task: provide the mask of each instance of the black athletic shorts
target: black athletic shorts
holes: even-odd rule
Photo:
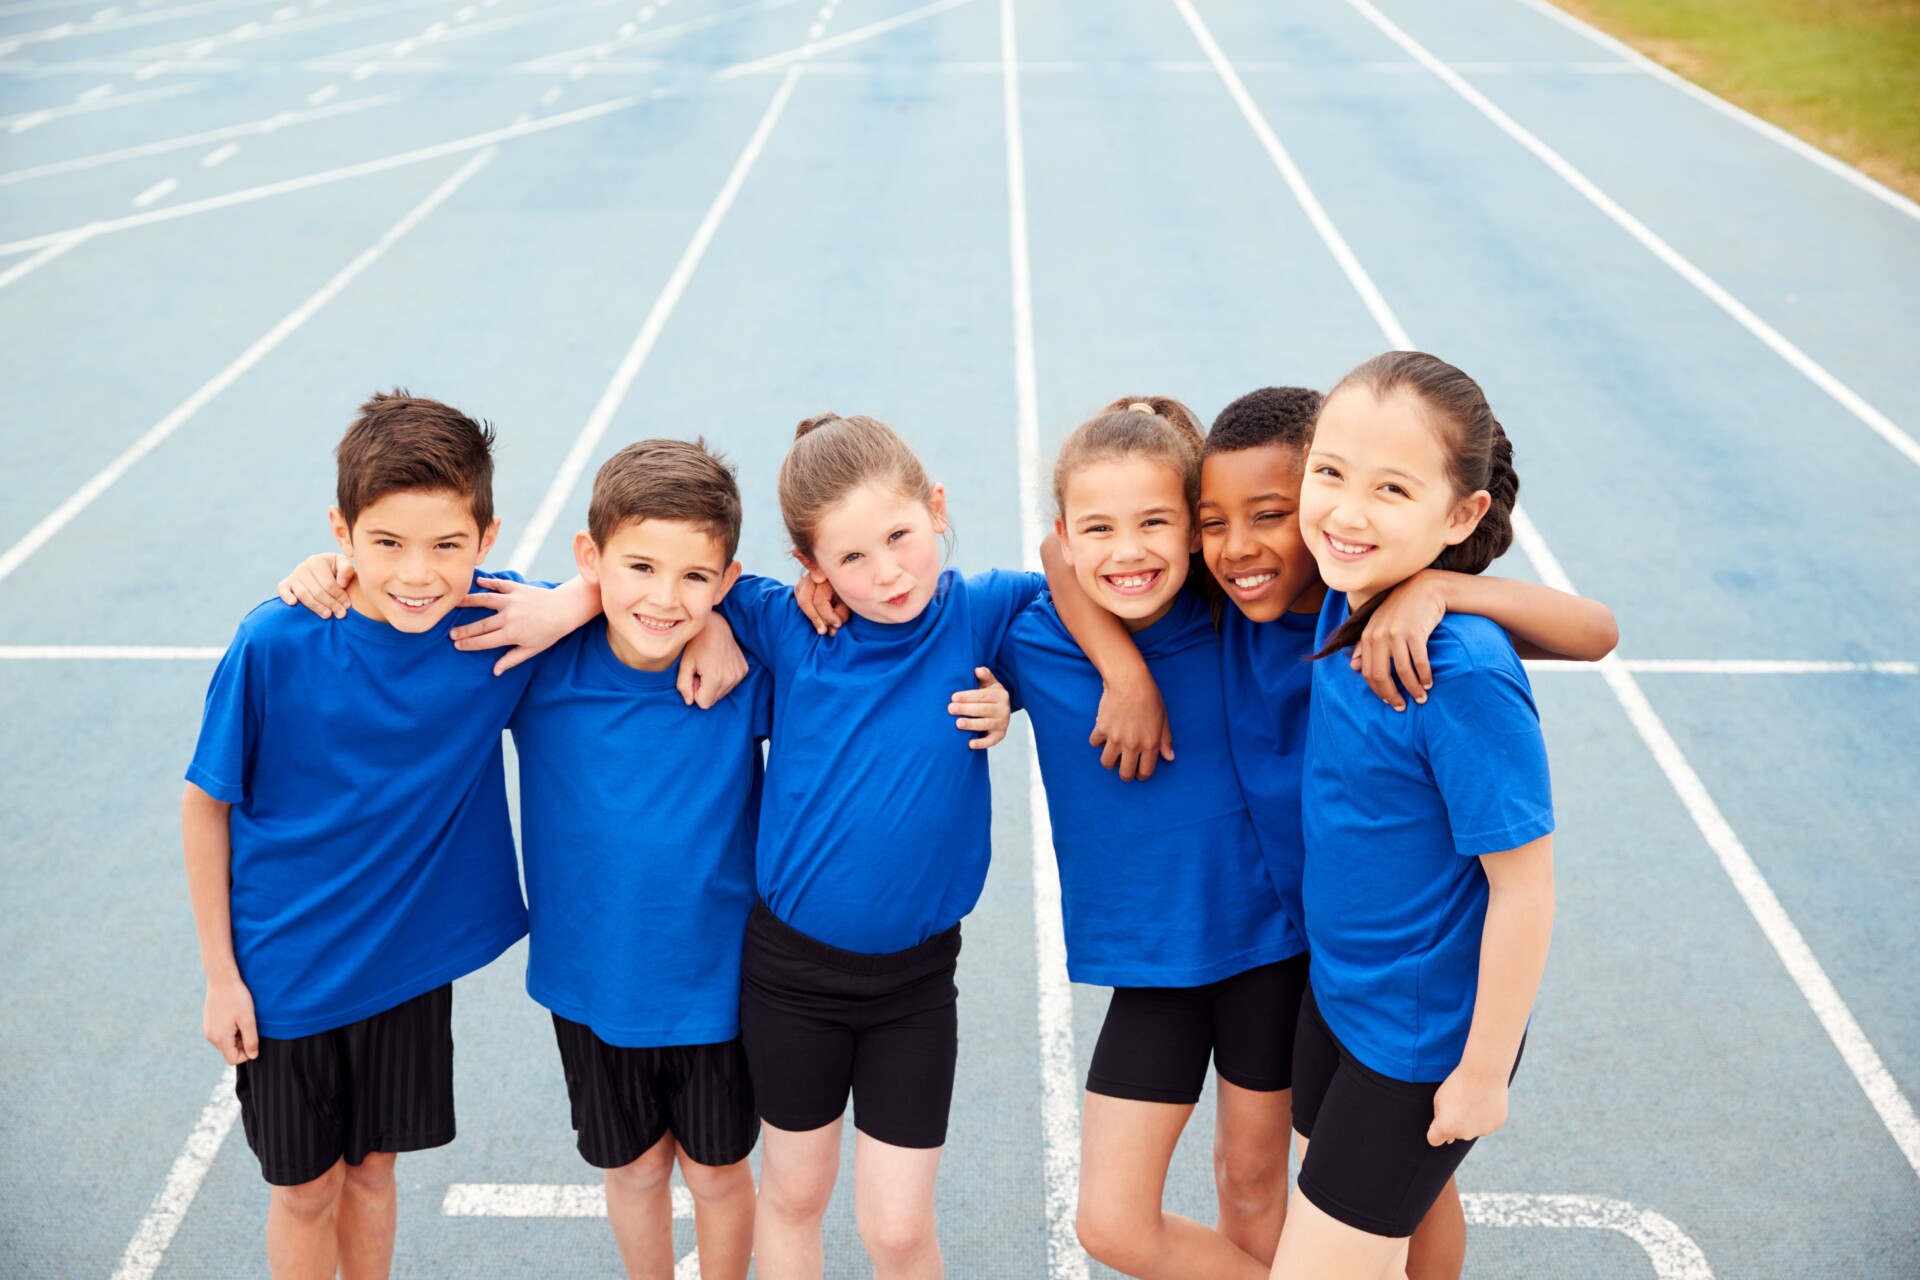
[[[961,944],[959,924],[907,950],[881,954],[847,952],[796,931],[756,903],[745,931],[741,1025],[761,1118],[788,1132],[818,1129],[842,1115],[852,1092],[855,1127],[877,1140],[899,1147],[926,1149],[944,1145],[957,1059],[957,993],[954,977]]]
[[[552,1014],[581,1155],[590,1165],[608,1170],[632,1163],[670,1132],[688,1157],[700,1165],[725,1166],[743,1159],[751,1152],[760,1131],[745,1056],[738,1038],[713,1044],[638,1048],[607,1045],[590,1027]]]
[[[1137,1101],[1190,1104],[1199,1100],[1210,1059],[1221,1078],[1244,1089],[1266,1092],[1288,1089],[1292,1082],[1294,1040],[1301,997],[1307,983],[1308,955],[1304,953],[1195,987],[1115,988],[1093,1056],[1087,1080],[1088,1092]]]
[[[354,1023],[290,1040],[260,1036],[258,1058],[237,1065],[236,1089],[246,1136],[268,1184],[294,1186],[317,1179],[341,1159],[357,1167],[369,1153],[411,1151],[445,1145],[455,1138],[450,983]]]
[[[1365,1232],[1393,1238],[1410,1237],[1473,1146],[1471,1138],[1433,1147],[1427,1141],[1438,1083],[1402,1082],[1374,1071],[1355,1059],[1326,1026],[1309,988],[1302,1005],[1295,1051],[1294,1128],[1311,1142],[1297,1180],[1299,1191],[1329,1216]]]

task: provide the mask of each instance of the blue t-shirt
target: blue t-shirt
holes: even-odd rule
[[[762,772],[759,741],[769,733],[772,682],[760,668],[711,710],[686,706],[674,686],[677,668],[648,673],[622,665],[608,644],[606,619],[598,618],[549,649],[510,723],[519,757],[522,843],[531,931],[526,989],[535,1000],[567,1019],[587,1025],[608,1044],[631,1047],[701,1044],[730,1040],[738,1032],[741,944],[754,897],[753,850]]]
[[[1314,663],[1304,815],[1307,853],[1303,886],[1314,994],[1329,1028],[1361,1062],[1384,1075],[1411,1082],[1443,1081],[1463,1056],[1477,992],[1480,948],[1489,886],[1479,857],[1515,849],[1554,830],[1547,757],[1528,679],[1505,631],[1486,618],[1448,613],[1426,642],[1434,684],[1427,701],[1399,714],[1378,698],[1340,652]],[[1321,615],[1319,637],[1322,643],[1349,616],[1344,594],[1330,593]]]
[[[758,891],[776,917],[803,934],[848,951],[873,954],[907,949],[953,926],[977,904],[989,863],[991,806],[987,758],[946,712],[952,693],[976,687],[974,668],[989,665],[1013,619],[1045,586],[1041,575],[1001,571],[965,578],[947,569],[922,615],[910,622],[889,625],[854,616],[835,636],[818,636],[784,583],[750,576],[740,579],[721,607],[743,647],[771,668],[774,681],[774,720],[756,849]]]
[[[1150,783],[1129,783],[1101,765],[1101,751],[1087,742],[1103,690],[1101,677],[1069,634],[1049,595],[1036,601],[1017,618],[993,667],[1031,719],[1045,788],[1059,870],[1069,976],[1073,981],[1123,987],[1187,987],[1205,984],[1298,954],[1305,946],[1275,892],[1229,754],[1218,642],[1205,600],[1184,590],[1167,616],[1133,636],[1165,700],[1179,755],[1159,763]]]
[[[335,622],[273,599],[245,617],[213,676],[188,780],[231,806],[231,915],[235,954],[263,1035],[283,1039],[313,1034],[371,1016],[482,967],[527,932],[504,785],[501,734],[532,670],[525,664],[495,678],[492,652],[461,652],[447,639],[450,628],[492,616],[484,609],[455,609],[428,633],[409,634],[355,611]]]
[[[1304,851],[1301,806],[1313,665],[1305,660],[1314,650],[1317,615],[1288,613],[1265,624],[1251,621],[1230,603],[1224,607],[1220,634],[1223,678],[1228,713],[1226,725],[1234,765],[1277,893],[1295,928],[1304,932],[1301,885]],[[1176,749],[1184,755],[1191,739],[1176,735]]]

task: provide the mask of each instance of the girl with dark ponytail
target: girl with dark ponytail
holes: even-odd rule
[[[1414,714],[1395,714],[1342,656],[1400,585],[1429,567],[1477,575],[1510,546],[1518,481],[1507,436],[1472,378],[1429,354],[1394,351],[1367,361],[1338,384],[1319,410],[1302,480],[1299,527],[1329,592],[1319,618],[1302,807],[1305,841],[1302,899],[1312,965],[1295,1042],[1293,1115],[1296,1130],[1309,1141],[1276,1258],[1275,1275],[1387,1275],[1407,1266],[1407,1242],[1476,1139],[1499,1128],[1547,952],[1553,912],[1552,806],[1545,750],[1527,676],[1507,632],[1483,617],[1446,613],[1426,641],[1432,693]]]

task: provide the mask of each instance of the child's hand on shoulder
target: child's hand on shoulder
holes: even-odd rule
[[[1422,570],[1400,583],[1374,611],[1352,653],[1351,667],[1362,673],[1372,692],[1397,711],[1405,711],[1408,692],[1416,703],[1424,703],[1433,683],[1426,641],[1448,612],[1442,586],[1445,578],[1430,570]]]
[[[480,576],[475,585],[486,588],[466,595],[456,607],[489,609],[493,616],[452,629],[449,634],[460,651],[478,651],[505,647],[509,650],[495,663],[494,674],[499,675],[557,643],[581,624],[556,591],[538,585]]]
[[[1434,1119],[1427,1134],[1428,1145],[1437,1147],[1458,1140],[1478,1139],[1504,1126],[1508,1111],[1508,1074],[1499,1070],[1485,1071],[1464,1060],[1442,1083],[1434,1098]]]
[[[851,610],[837,598],[831,586],[820,576],[808,571],[795,583],[795,602],[820,635],[833,635],[851,617]]]
[[[231,1066],[256,1058],[259,1051],[259,1039],[250,991],[236,973],[229,978],[209,982],[203,1010],[203,1035]]]
[[[348,589],[356,571],[351,558],[339,553],[323,553],[308,557],[276,587],[277,594],[286,605],[304,605],[321,618],[344,618],[350,607]]]
[[[1101,764],[1109,770],[1117,770],[1122,781],[1146,780],[1152,776],[1159,761],[1175,759],[1169,721],[1158,685],[1149,677],[1106,685],[1097,709],[1095,727],[1089,738],[1089,745],[1102,748]]]
[[[701,631],[683,648],[675,686],[686,704],[709,710],[744,680],[750,668],[745,654],[739,646],[730,625],[719,612],[710,613]]]
[[[956,726],[960,731],[979,734],[968,743],[971,749],[988,749],[1003,740],[1010,726],[1011,702],[1009,691],[999,682],[990,669],[980,667],[975,669],[977,685],[975,689],[956,691],[951,698],[947,713],[956,717]]]

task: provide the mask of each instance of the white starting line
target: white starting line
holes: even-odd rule
[[[604,1218],[607,1212],[603,1184],[503,1184],[457,1183],[450,1185],[441,1207],[446,1216],[525,1218]],[[671,1190],[674,1219],[693,1220],[695,1210],[691,1194],[684,1186],[675,1184]],[[674,1280],[699,1280],[700,1273],[697,1247],[676,1261]]]

